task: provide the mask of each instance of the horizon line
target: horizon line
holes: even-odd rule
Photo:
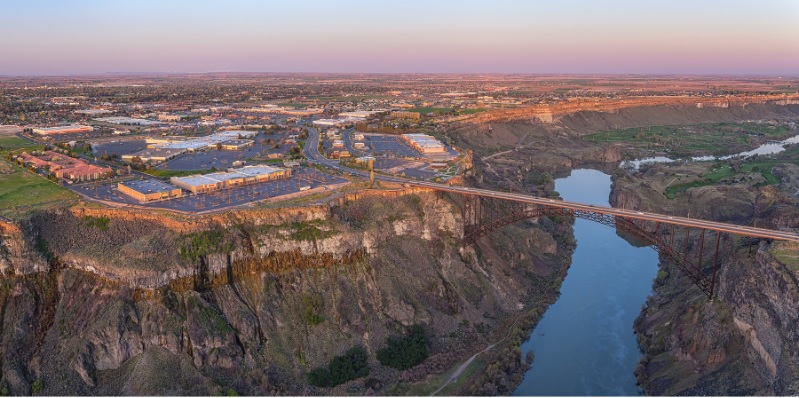
[[[576,73],[562,72],[360,72],[356,71],[342,72],[308,71],[297,72],[281,71],[176,71],[163,72],[151,71],[126,71],[124,72],[65,73],[41,74],[0,74],[0,78],[42,78],[65,77],[104,77],[108,76],[121,77],[146,76],[214,75],[226,74],[231,75],[355,75],[445,75],[467,76],[484,75],[507,76],[642,76],[665,77],[759,77],[782,78],[799,78],[799,73],[789,74],[767,73],[660,73],[634,72],[580,72]]]

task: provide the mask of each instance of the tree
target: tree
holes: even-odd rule
[[[428,357],[428,341],[424,329],[421,325],[415,324],[408,329],[405,336],[398,338],[390,337],[387,341],[387,346],[377,352],[377,357],[381,364],[392,367],[399,370],[404,370],[422,363]]]
[[[309,384],[320,387],[333,387],[348,381],[367,376],[369,374],[369,370],[367,361],[368,357],[366,350],[361,346],[355,346],[347,351],[344,355],[334,357],[329,363],[327,367],[319,367],[312,370],[308,375]]]

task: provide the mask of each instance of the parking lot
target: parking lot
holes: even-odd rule
[[[232,163],[236,161],[244,161],[256,158],[263,160],[268,159],[267,155],[277,153],[287,157],[292,147],[297,144],[286,143],[289,132],[276,132],[266,133],[262,132],[252,138],[255,142],[253,146],[242,150],[224,150],[208,149],[192,153],[186,153],[157,166],[157,169],[184,171],[189,170],[207,170],[213,168],[221,170],[233,167]]]
[[[95,156],[101,156],[105,154],[110,155],[114,154],[121,155],[132,153],[145,149],[146,149],[146,141],[142,139],[140,140],[127,140],[111,141],[92,143],[92,150]]]
[[[396,158],[419,158],[423,157],[422,154],[414,149],[397,136],[376,134],[364,134],[365,138],[365,142],[374,157],[385,156]]]
[[[89,184],[73,185],[68,187],[91,198],[106,201],[153,208],[174,210],[186,212],[195,212],[216,210],[248,204],[298,192],[305,187],[311,189],[323,186],[344,183],[348,180],[310,168],[295,168],[291,178],[242,186],[234,188],[194,195],[184,191],[184,197],[166,200],[141,203],[136,200],[121,193],[117,188],[116,184]]]

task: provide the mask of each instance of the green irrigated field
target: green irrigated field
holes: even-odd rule
[[[702,155],[724,155],[739,152],[750,149],[769,140],[782,140],[798,133],[786,126],[773,126],[750,123],[737,124],[733,123],[718,123],[714,124],[688,125],[684,126],[656,126],[609,131],[584,136],[583,140],[601,143],[623,143],[649,149],[669,149],[674,157],[679,157]]]
[[[409,109],[406,111],[411,112],[418,112],[423,114],[432,113],[444,113],[452,111],[453,108],[449,108],[441,107],[440,108],[434,107],[421,107],[419,108],[415,108]]]
[[[28,140],[15,136],[6,136],[4,137],[0,137],[0,145],[4,150],[11,149],[15,149],[33,146],[36,146]]]
[[[772,171],[775,165],[789,163],[799,165],[799,160],[769,159],[764,160],[752,159],[741,163],[738,169],[738,174],[761,174],[766,181],[755,185],[755,186],[766,185],[775,185],[780,183],[780,180]],[[669,199],[674,199],[677,194],[691,188],[714,185],[718,184],[723,179],[734,175],[733,170],[729,165],[717,165],[710,166],[707,174],[704,175],[702,180],[669,186],[663,194]]]
[[[43,150],[43,146],[39,145],[20,137],[14,136],[7,136],[3,137],[0,137],[0,156],[4,159],[9,153],[17,154],[26,150],[28,151],[35,150]]]
[[[0,215],[13,218],[29,211],[72,204],[79,197],[69,190],[18,166],[14,166],[4,161],[0,161]]]
[[[674,199],[677,193],[683,192],[688,189],[703,186],[713,185],[717,183],[722,179],[731,175],[732,175],[732,170],[730,166],[725,165],[715,168],[711,167],[711,173],[704,176],[704,180],[695,181],[690,183],[678,184],[670,186],[666,189],[665,196],[669,199]]]

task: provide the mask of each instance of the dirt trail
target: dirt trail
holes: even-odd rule
[[[477,356],[486,352],[507,339],[510,335],[514,327],[518,320],[521,315],[518,315],[514,321],[505,337],[500,340],[489,345],[485,348],[472,356],[457,368],[446,382],[440,387],[429,395],[434,397],[435,395],[453,382],[464,372]]]

